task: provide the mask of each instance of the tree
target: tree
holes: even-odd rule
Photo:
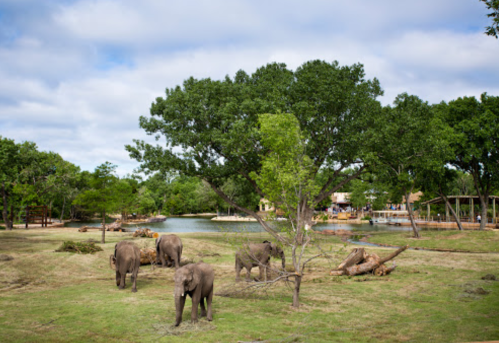
[[[492,25],[487,27],[486,28],[485,34],[489,35],[490,36],[494,36],[497,40],[499,33],[499,0],[480,0],[480,1],[485,3],[487,7],[488,10],[492,10],[487,16],[492,19]]]
[[[113,187],[117,180],[117,178],[114,174],[117,166],[107,161],[97,167],[92,175],[90,182],[92,189],[86,191],[79,195],[74,201],[74,203],[85,207],[92,211],[101,213],[102,217],[102,234],[101,243],[105,244],[105,231],[106,229],[105,224],[106,212],[110,212],[116,208],[116,200],[114,196]]]
[[[151,118],[140,117],[140,125],[149,134],[164,135],[167,143],[165,148],[159,145],[153,146],[142,141],[135,141],[135,146],[127,146],[130,156],[140,162],[142,170],[148,173],[155,171],[175,171],[183,175],[196,176],[207,182],[222,199],[236,209],[254,217],[269,234],[284,245],[292,242],[272,228],[254,210],[232,200],[223,192],[222,187],[228,179],[238,175],[262,198],[268,198],[269,194],[260,187],[252,175],[261,173],[262,157],[269,153],[269,148],[263,145],[258,127],[258,113],[293,113],[298,121],[302,134],[305,138],[304,152],[310,159],[308,177],[314,181],[320,169],[325,176],[314,197],[300,199],[301,210],[295,234],[300,238],[306,225],[311,225],[314,207],[348,182],[362,174],[373,155],[369,153],[372,122],[381,108],[375,98],[383,93],[377,80],[365,80],[363,66],[359,64],[340,67],[337,62],[311,61],[302,65],[295,71],[288,70],[284,64],[273,63],[260,68],[251,76],[239,70],[233,79],[227,77],[222,81],[188,79],[180,86],[166,90],[166,97],[156,99],[151,108]],[[342,171],[353,166],[359,166],[352,175],[345,176]],[[300,245],[304,240],[298,239]]]
[[[413,217],[413,211],[410,202],[410,197],[421,176],[422,171],[439,167],[443,164],[441,155],[446,143],[439,130],[442,127],[428,103],[423,101],[416,96],[404,93],[397,96],[394,102],[394,107],[386,107],[383,112],[383,120],[379,122],[378,133],[379,142],[378,155],[381,169],[386,171],[385,176],[395,189],[392,189],[391,200],[394,201],[393,195],[397,194],[397,190],[405,197],[406,205],[415,238],[419,238],[420,234]]]
[[[443,103],[438,106],[438,110],[441,111],[446,123],[452,131],[452,138],[451,145],[455,153],[454,158],[448,162],[462,171],[470,174],[473,178],[475,188],[481,204],[481,215],[482,219],[480,229],[484,229],[488,218],[487,213],[489,197],[498,185],[499,174],[499,97],[490,96],[483,92],[479,101],[474,97],[459,98],[447,104]]]
[[[2,212],[3,219],[7,230],[12,230],[13,224],[8,215],[9,197],[20,168],[19,161],[19,146],[15,144],[14,140],[13,140],[0,136],[0,180],[1,184],[2,206],[3,207]]]

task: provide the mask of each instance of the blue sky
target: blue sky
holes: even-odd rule
[[[241,1],[217,0],[207,1],[125,0],[77,0],[0,0],[0,135],[20,141],[35,141],[41,150],[53,150],[83,169],[91,171],[106,160],[116,164],[121,175],[131,172],[138,164],[130,159],[123,147],[134,139],[153,140],[138,127],[139,115],[148,115],[150,106],[156,97],[164,95],[164,90],[182,83],[188,77],[220,79],[241,69],[251,73],[268,62],[283,62],[293,69],[311,59],[338,60],[341,65],[364,64],[368,78],[378,77],[385,92],[381,102],[389,105],[397,95],[403,92],[414,94],[431,103],[451,100],[461,96],[478,96],[484,92],[499,96],[499,41],[482,33],[489,23],[485,6],[477,0],[435,0],[405,1],[395,0],[263,1],[255,0]]]

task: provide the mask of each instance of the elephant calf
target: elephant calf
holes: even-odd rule
[[[285,269],[285,256],[283,251],[280,247],[273,243],[266,241],[263,243],[258,243],[256,244],[252,243],[243,245],[241,249],[236,252],[235,261],[236,281],[240,281],[240,273],[243,267],[246,268],[246,281],[251,281],[251,268],[258,266],[260,270],[259,280],[263,280],[263,273],[269,266],[270,256],[282,259],[282,268]]]
[[[127,273],[131,273],[131,279],[133,284],[132,288],[132,292],[137,292],[136,284],[140,263],[140,250],[133,242],[125,241],[121,241],[116,244],[115,247],[114,255],[110,255],[110,265],[112,269],[116,271],[116,283],[120,290],[125,288],[125,279]]]
[[[172,264],[172,260],[175,265],[175,269],[179,269],[183,247],[182,243],[179,237],[173,234],[168,235],[164,235],[156,239],[156,253],[157,251],[156,261],[158,265],[160,261],[163,267],[170,267]]]
[[[214,275],[214,270],[210,265],[203,262],[199,262],[195,264],[189,264],[176,270],[174,278],[175,284],[174,294],[176,310],[176,319],[175,326],[178,326],[182,320],[182,315],[187,294],[192,298],[191,323],[197,322],[198,310],[199,303],[201,307],[201,316],[207,316],[208,321],[212,321],[212,306]],[[204,302],[206,298],[206,309]]]

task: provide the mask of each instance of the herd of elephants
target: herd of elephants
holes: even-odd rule
[[[160,236],[156,241],[156,263],[164,268],[175,266],[174,282],[175,282],[174,296],[176,312],[176,327],[181,323],[186,296],[189,295],[192,299],[191,323],[197,322],[198,306],[201,305],[201,317],[206,316],[208,320],[212,321],[212,308],[213,286],[215,275],[212,266],[204,262],[192,263],[179,267],[183,248],[182,240],[174,234]],[[263,272],[267,270],[271,256],[281,258],[283,270],[285,266],[285,257],[282,249],[275,244],[268,241],[261,243],[253,243],[245,244],[235,253],[235,261],[236,281],[239,281],[242,268],[246,269],[246,281],[251,281],[251,268],[258,266],[260,270],[259,280],[263,279]],[[116,283],[119,289],[124,289],[126,274],[131,272],[132,292],[137,292],[136,284],[140,263],[140,248],[131,241],[126,240],[116,243],[114,254],[110,256],[110,262],[111,268],[116,270]]]

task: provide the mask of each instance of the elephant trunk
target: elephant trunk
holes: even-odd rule
[[[182,316],[185,303],[185,296],[179,296],[175,295],[175,301],[176,313],[176,317],[175,326],[179,326],[182,320]]]

